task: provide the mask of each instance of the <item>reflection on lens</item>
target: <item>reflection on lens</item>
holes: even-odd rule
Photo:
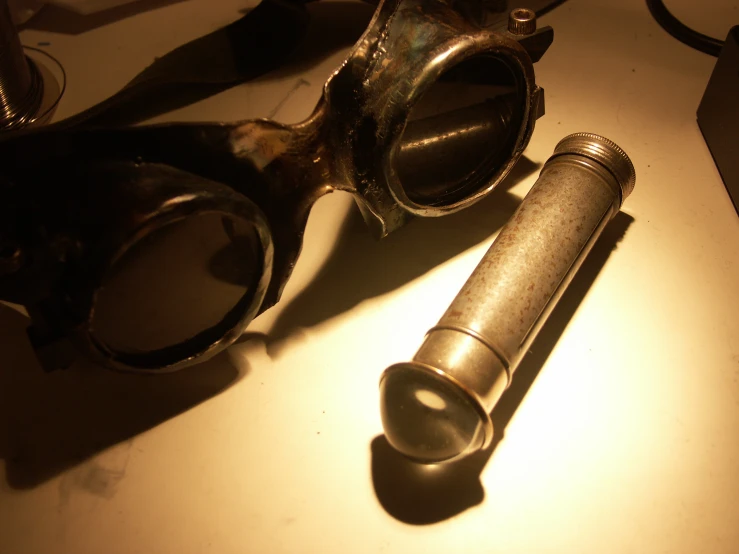
[[[177,345],[221,324],[229,324],[224,319],[246,296],[253,293],[262,271],[262,254],[258,236],[250,222],[211,211],[184,219],[155,230],[134,244],[113,265],[95,299],[91,330],[93,337],[115,353],[141,354]]]
[[[479,445],[483,437],[483,428],[481,419],[467,397],[456,387],[440,376],[415,368],[412,363],[393,366],[383,378],[381,385],[381,413],[383,426],[387,440],[397,450],[410,458],[423,463],[437,463],[455,458]]]
[[[464,199],[485,187],[496,170],[507,162],[514,149],[523,114],[523,99],[518,89],[514,75],[505,63],[492,57],[479,57],[462,62],[443,75],[423,96],[413,108],[400,142],[400,147],[395,157],[395,169],[404,191],[410,200],[419,205],[438,206],[449,205]]]

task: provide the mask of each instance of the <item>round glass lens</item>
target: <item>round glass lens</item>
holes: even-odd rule
[[[427,206],[442,206],[456,203],[484,188],[499,167],[507,163],[514,149],[523,114],[523,99],[515,76],[505,62],[492,56],[480,56],[464,61],[448,70],[429,89],[413,107],[394,158],[394,167],[404,191],[410,200],[417,204]]]
[[[213,342],[229,331],[233,323],[228,316],[246,296],[254,292],[262,273],[263,257],[258,236],[252,224],[248,221],[220,213],[206,212],[171,223],[155,230],[132,245],[113,265],[96,295],[91,326],[92,337],[114,352],[124,354],[141,354],[159,350],[186,342],[209,330],[216,330],[220,324],[224,326],[223,332]]]
[[[383,426],[387,440],[395,449],[412,459],[424,463],[436,463],[452,459],[478,446],[482,439],[483,422],[475,409],[463,393],[447,380],[432,373],[417,369],[411,365],[397,364],[381,381],[381,414]]]

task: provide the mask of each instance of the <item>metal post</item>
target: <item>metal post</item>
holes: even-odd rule
[[[35,64],[25,56],[16,30],[11,18],[7,0],[0,0],[0,131],[24,126],[33,122],[41,104],[43,96],[43,79]]]

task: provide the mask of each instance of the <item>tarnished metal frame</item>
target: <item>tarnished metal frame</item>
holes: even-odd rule
[[[64,222],[64,232],[47,226],[47,230],[58,236],[76,237],[74,242],[52,245],[55,250],[62,251],[71,268],[65,276],[50,280],[51,292],[28,308],[34,325],[31,336],[36,351],[44,365],[65,365],[74,360],[76,350],[86,352],[92,359],[115,369],[159,372],[176,370],[214,355],[237,339],[257,313],[262,303],[272,276],[274,248],[264,215],[254,203],[228,186],[159,164],[145,164],[146,178],[141,179],[136,167],[108,162],[101,168],[92,165],[76,176],[78,198],[83,197],[100,210],[86,210],[84,206],[79,210],[80,217]],[[115,352],[94,337],[92,329],[96,296],[108,270],[139,240],[153,231],[193,216],[208,213],[219,213],[250,222],[259,243],[261,256],[261,275],[257,283],[217,326],[183,343],[144,354],[127,354]],[[109,174],[111,167],[116,168],[115,178],[109,180],[105,187],[96,187],[97,176]],[[134,210],[113,210],[114,206],[135,206]],[[80,249],[88,250],[86,257],[79,254]]]
[[[247,293],[214,329],[209,329],[183,343],[144,354],[124,354],[114,351],[96,338],[92,332],[92,324],[98,288],[89,300],[89,308],[85,322],[77,326],[71,336],[72,340],[86,351],[92,353],[93,359],[116,369],[146,371],[152,370],[152,364],[156,364],[156,372],[171,371],[208,359],[232,343],[240,336],[257,313],[262,303],[272,276],[274,248],[266,221],[262,213],[249,199],[218,183],[176,174],[162,177],[175,180],[175,186],[182,189],[167,201],[165,209],[159,208],[141,215],[135,220],[130,220],[125,242],[119,245],[110,244],[107,254],[112,254],[104,265],[111,268],[137,242],[154,231],[190,217],[210,213],[218,213],[251,222],[259,243],[261,258],[261,275],[255,288]],[[170,173],[170,168],[161,168]],[[185,183],[193,187],[184,188]]]
[[[137,212],[136,205],[110,201],[118,192],[106,196],[110,213],[97,221],[98,228],[80,226],[78,219],[85,209],[106,213],[102,205],[89,205],[90,177],[86,168],[96,166],[98,187],[125,176],[129,183],[153,190],[165,206],[172,191],[155,179],[164,167],[201,182],[226,185],[253,204],[254,223],[262,237],[270,237],[274,255],[272,276],[257,314],[276,304],[297,260],[308,215],[317,198],[338,189],[352,193],[376,235],[382,237],[416,216],[440,216],[466,207],[488,194],[512,168],[530,139],[536,118],[543,113],[542,90],[535,84],[532,60],[538,60],[552,41],[552,28],[544,28],[529,36],[480,29],[442,0],[391,0],[380,4],[368,28],[340,68],[326,82],[323,95],[311,117],[298,125],[284,125],[263,119],[230,124],[173,124],[117,129],[38,130],[7,137],[0,142],[0,187],[6,200],[0,219],[19,220],[20,214],[27,216],[23,226],[4,225],[2,241],[19,245],[26,263],[0,277],[0,298],[26,305],[32,318],[35,343],[55,351],[62,336],[73,335],[89,321],[94,295],[110,263],[132,239],[114,225]],[[466,198],[448,205],[432,206],[415,204],[406,195],[392,165],[411,108],[447,69],[475,56],[493,57],[507,66],[516,80],[520,96],[520,124],[509,156],[504,164],[476,177],[476,185]],[[220,350],[237,338],[241,323],[207,351]],[[125,369],[128,364],[119,360],[105,364]],[[116,249],[104,239],[107,235],[119,241]],[[188,363],[198,356],[185,356]],[[156,219],[163,225],[168,217]]]

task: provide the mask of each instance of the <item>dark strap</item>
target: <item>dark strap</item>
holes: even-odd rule
[[[82,112],[56,123],[52,127],[125,125],[135,123],[188,104],[259,76],[283,64],[301,42],[307,29],[309,16],[301,0],[263,0],[259,5],[234,23],[185,44],[157,59],[116,94]]]
[[[131,125],[187,105],[264,74],[284,64],[303,42],[307,32],[310,16],[303,0],[263,0],[260,4],[234,23],[183,45],[157,59],[116,94],[82,112],[54,124],[53,128],[66,128],[74,126],[110,126]],[[506,23],[509,2],[505,0],[457,0],[460,9],[467,12],[476,12],[480,23],[487,27]],[[541,15],[565,0],[529,0],[527,4]],[[364,0],[372,5],[375,0]]]

